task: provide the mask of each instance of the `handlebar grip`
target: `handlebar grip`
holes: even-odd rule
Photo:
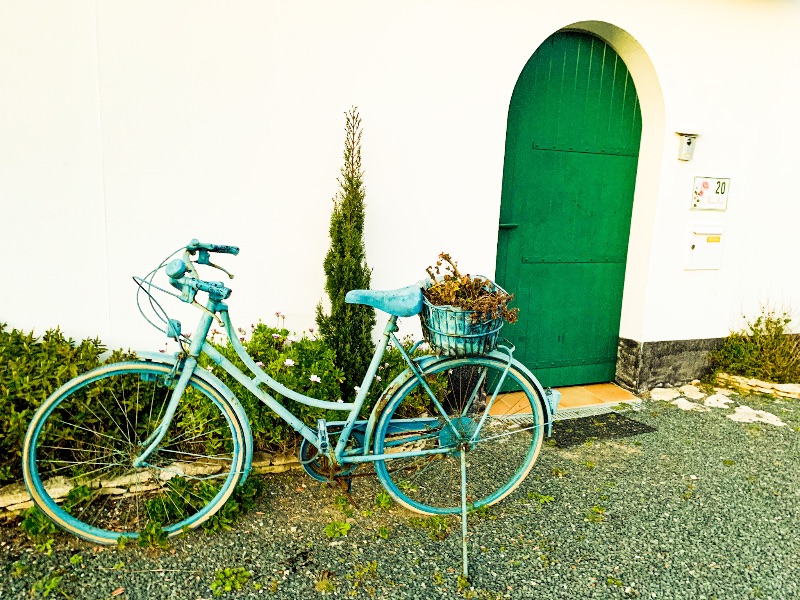
[[[194,252],[200,250],[206,250],[210,252],[223,253],[227,254],[238,255],[239,251],[239,246],[224,245],[207,243],[202,243],[195,238],[190,241],[186,248],[190,252]]]
[[[211,295],[216,296],[222,299],[226,299],[231,295],[232,290],[218,282],[210,282],[192,279],[187,279],[186,282],[189,286],[193,287],[198,290],[206,292]]]

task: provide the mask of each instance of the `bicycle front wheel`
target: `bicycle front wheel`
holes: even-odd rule
[[[412,453],[414,455],[375,461],[376,472],[385,488],[398,503],[413,511],[428,514],[458,513],[461,509],[461,449],[466,452],[467,500],[472,509],[491,505],[501,500],[517,488],[532,468],[542,445],[544,422],[540,395],[536,386],[513,364],[507,369],[507,362],[491,356],[474,356],[462,358],[442,358],[425,367],[422,377],[441,403],[449,423],[416,377],[408,380],[390,398],[377,426],[374,453]]]
[[[169,365],[140,361],[104,365],[67,383],[47,399],[34,416],[26,434],[23,451],[23,469],[26,485],[34,503],[61,527],[79,537],[98,544],[114,544],[122,535],[134,539],[144,530],[157,537],[177,535],[183,528],[193,528],[210,519],[231,495],[244,467],[244,432],[229,402],[214,388],[193,374],[162,441],[140,468],[132,464],[149,442],[149,438],[162,421],[177,378]]]

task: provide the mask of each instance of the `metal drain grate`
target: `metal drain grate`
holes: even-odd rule
[[[641,409],[642,403],[641,399],[626,401],[592,405],[570,408],[562,408],[557,410],[552,421],[560,421],[600,415],[627,410],[637,411]],[[495,419],[508,423],[512,423],[523,426],[532,424],[531,414],[527,413],[522,414],[495,416]]]
[[[559,409],[555,412],[554,421],[567,420],[600,415],[619,411],[623,405],[627,409],[631,409],[635,411],[640,409],[642,404],[642,400],[633,400],[627,401],[601,404]]]

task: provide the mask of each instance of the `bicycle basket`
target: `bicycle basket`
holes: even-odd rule
[[[451,306],[439,306],[431,304],[427,299],[423,297],[423,306],[420,314],[423,336],[425,340],[437,354],[452,356],[463,356],[488,353],[496,348],[499,334],[505,320],[501,317],[475,320],[475,311],[470,311]]]

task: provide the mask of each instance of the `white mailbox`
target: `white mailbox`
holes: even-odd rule
[[[723,241],[724,237],[724,227],[719,225],[697,224],[691,227],[689,237],[686,264],[685,270],[713,270],[720,269],[722,264]]]

